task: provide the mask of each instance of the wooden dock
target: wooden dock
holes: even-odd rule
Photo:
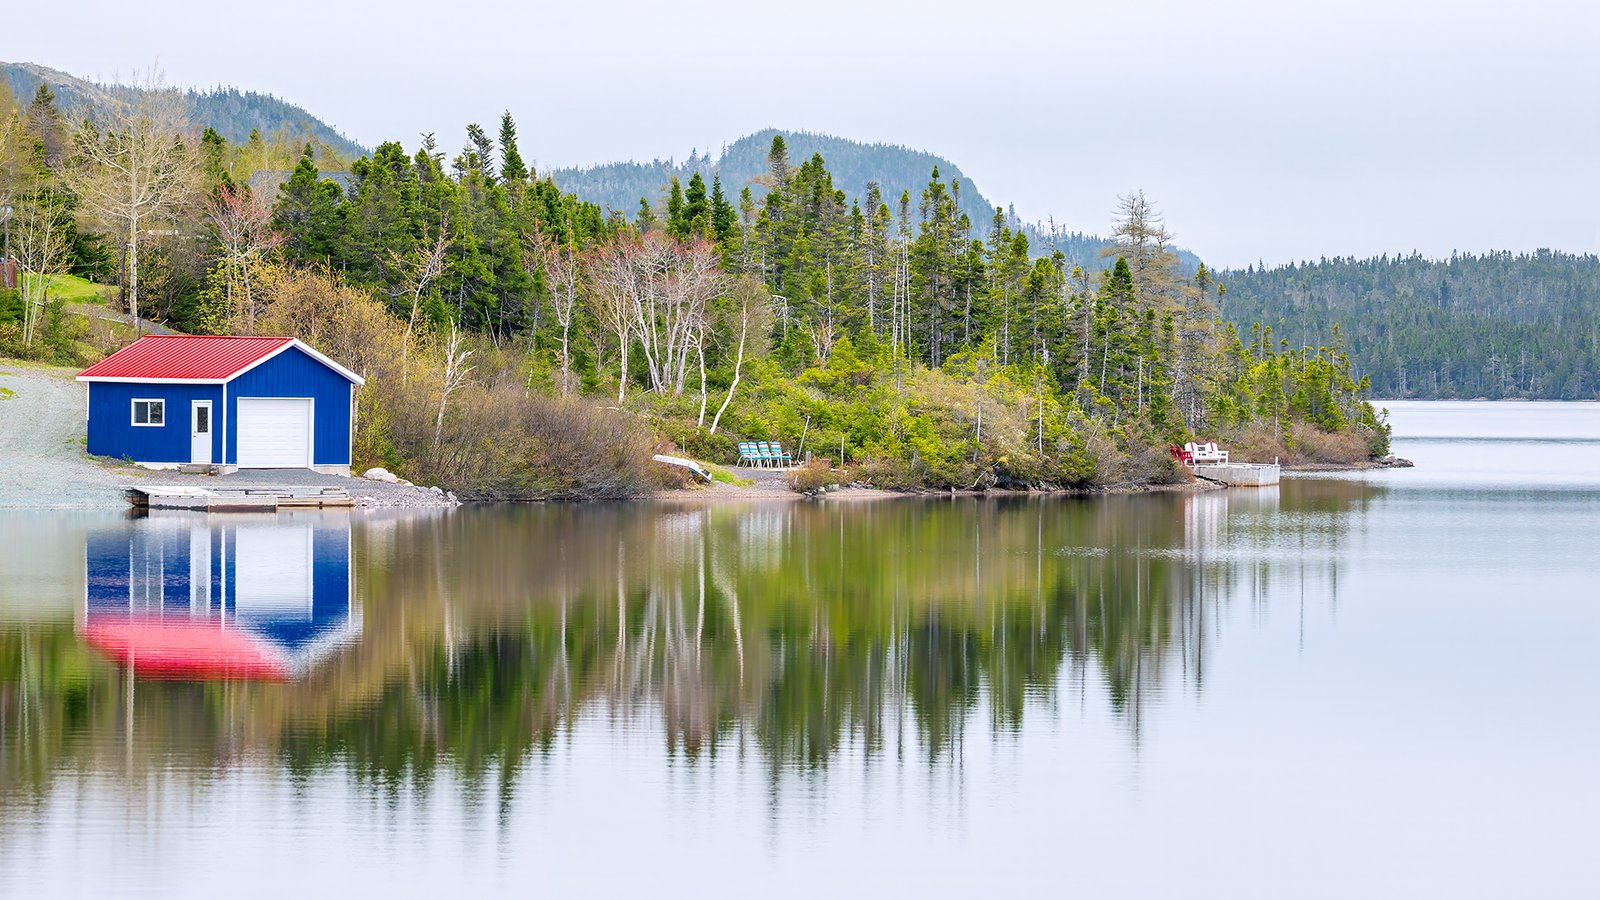
[[[124,495],[133,507],[141,509],[167,509],[200,510],[210,512],[248,512],[271,511],[288,508],[349,508],[355,503],[345,488],[291,487],[230,488],[208,488],[177,486],[129,486],[124,489]]]
[[[1210,480],[1224,483],[1230,486],[1270,486],[1280,484],[1281,467],[1277,464],[1219,463],[1201,463],[1192,468],[1196,475]]]

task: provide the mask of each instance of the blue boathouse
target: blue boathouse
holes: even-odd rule
[[[301,677],[322,661],[358,639],[363,623],[354,593],[349,516],[337,514],[235,515],[220,517],[183,513],[156,515],[90,528],[84,550],[85,596],[79,631],[91,646],[146,675],[182,678],[251,678],[286,680]]]
[[[294,338],[147,335],[80,373],[76,378],[88,385],[87,449],[90,454],[128,459],[151,468],[170,468],[188,464],[216,466],[225,471],[255,468],[306,468],[329,474],[350,474],[354,420],[354,390],[364,379]]]

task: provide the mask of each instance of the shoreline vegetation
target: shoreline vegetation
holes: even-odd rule
[[[192,333],[294,335],[366,377],[356,408],[355,472],[375,467],[476,500],[641,498],[684,486],[649,460],[657,452],[731,466],[740,439],[773,440],[807,463],[794,477],[801,493],[852,482],[891,492],[1096,492],[1191,482],[1166,449],[1190,439],[1217,440],[1242,460],[1355,466],[1387,455],[1390,429],[1354,373],[1337,324],[1313,344],[1292,345],[1258,324],[1244,333],[1220,320],[1217,302],[1227,291],[1204,265],[1186,272],[1158,209],[1139,191],[1119,199],[1104,270],[1068,265],[1061,251],[1037,245],[1000,209],[984,224],[960,212],[959,186],[934,170],[921,194],[847,196],[820,157],[791,161],[781,134],[772,139],[766,174],[743,185],[674,180],[630,214],[586,204],[525,164],[509,112],[495,137],[471,124],[462,150],[448,155],[430,135],[413,153],[393,141],[352,162],[256,134],[240,146],[182,119],[174,93],[153,82],[93,123],[69,124],[55,112],[47,88],[25,105],[0,95],[0,198],[17,210],[10,241],[24,271],[19,291],[0,292],[0,355],[80,366],[127,342],[131,334],[93,330],[48,289],[63,273],[115,286],[106,310]],[[117,173],[139,166],[160,202],[119,205]],[[287,159],[294,168],[270,196],[251,192],[251,175]]]

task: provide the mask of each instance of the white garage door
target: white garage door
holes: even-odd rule
[[[238,428],[237,464],[241,468],[309,468],[311,463],[312,401],[308,398],[239,398],[237,402]]]
[[[235,610],[243,616],[273,619],[311,619],[313,610],[313,533],[309,523],[263,526],[241,526],[236,530],[234,544]]]

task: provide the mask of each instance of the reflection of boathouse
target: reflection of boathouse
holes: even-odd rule
[[[173,677],[238,677],[284,679],[296,677],[360,633],[360,615],[352,594],[349,517],[323,514],[210,517],[176,513],[131,520],[118,527],[90,530],[85,555],[86,582],[83,633],[88,643],[143,674]]]

